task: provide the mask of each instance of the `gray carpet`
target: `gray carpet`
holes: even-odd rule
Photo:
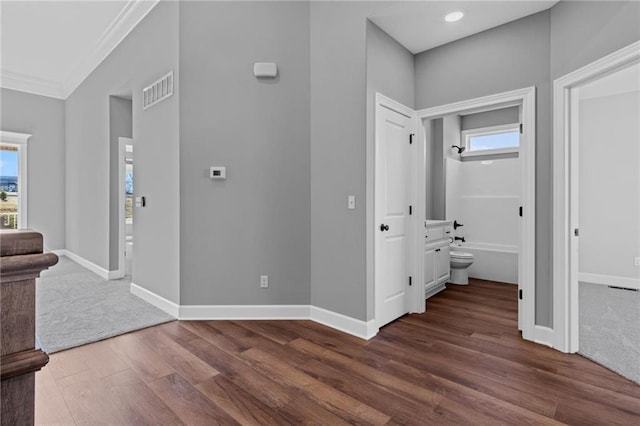
[[[579,349],[578,353],[639,384],[640,384],[640,292],[625,290],[613,289],[603,285],[580,283],[579,292]]]
[[[38,341],[45,352],[52,353],[166,322],[176,320],[172,316],[131,294],[129,279],[107,281],[64,256],[60,256],[58,264],[43,272],[37,281],[36,316],[36,330]]]

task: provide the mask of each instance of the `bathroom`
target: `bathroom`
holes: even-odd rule
[[[447,220],[451,271],[448,284],[468,284],[467,277],[509,284],[518,284],[518,256],[520,244],[520,229],[519,222],[522,193],[521,160],[519,155],[521,112],[521,106],[515,105],[472,113],[452,114],[425,122],[425,131],[430,136],[427,151],[426,220]]]

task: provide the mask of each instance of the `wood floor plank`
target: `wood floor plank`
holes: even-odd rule
[[[429,300],[425,314],[404,316],[382,328],[374,339],[365,341],[310,321],[176,321],[52,355],[49,365],[36,376],[36,417],[40,424],[272,424],[276,425],[301,424],[339,425],[344,424],[432,425],[469,424],[589,424],[640,425],[640,386],[578,355],[562,353],[522,339],[517,329],[517,286],[472,279],[469,286],[451,286]]]
[[[131,333],[108,339],[112,349],[122,357],[129,365],[144,381],[148,383],[175,372],[175,369],[166,362],[152,349],[145,344],[144,339],[139,337],[133,333]]]
[[[179,374],[193,385],[195,385],[219,374],[217,370],[196,356],[174,340],[172,336],[165,334],[160,330],[156,330],[154,334],[150,334],[144,339],[144,343],[156,352],[166,362],[176,370]]]
[[[75,424],[64,399],[57,386],[56,382],[51,373],[51,369],[45,368],[36,373],[35,400],[35,424],[64,425],[71,425]]]
[[[251,394],[223,375],[219,375],[202,382],[196,386],[203,394],[213,401],[226,412],[241,424],[246,425],[282,425],[290,423],[289,419],[279,412],[273,409],[262,402]]]
[[[287,385],[301,389],[307,397],[343,419],[353,423],[363,422],[367,424],[382,425],[389,421],[390,417],[352,397],[341,392],[319,381],[294,367],[289,366],[286,362],[266,353],[259,349],[253,348],[242,354],[244,358],[252,361],[255,366],[274,380],[284,381]]]
[[[228,414],[224,410],[207,398],[177,373],[173,373],[149,384],[150,388],[188,425],[236,425],[240,424]]]

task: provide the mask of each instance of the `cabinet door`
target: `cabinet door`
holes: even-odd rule
[[[429,289],[428,288],[436,284],[435,265],[435,248],[426,248],[424,255],[424,272],[425,288]]]
[[[450,257],[449,253],[450,249],[448,245],[443,247],[439,247],[435,252],[435,269],[436,281],[439,282],[445,281],[449,278],[450,272]]]

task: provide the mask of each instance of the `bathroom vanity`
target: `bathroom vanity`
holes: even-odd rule
[[[424,269],[425,291],[425,298],[428,298],[445,289],[445,284],[450,277],[450,258],[449,254],[452,230],[452,222],[440,220],[425,220],[424,235]]]

